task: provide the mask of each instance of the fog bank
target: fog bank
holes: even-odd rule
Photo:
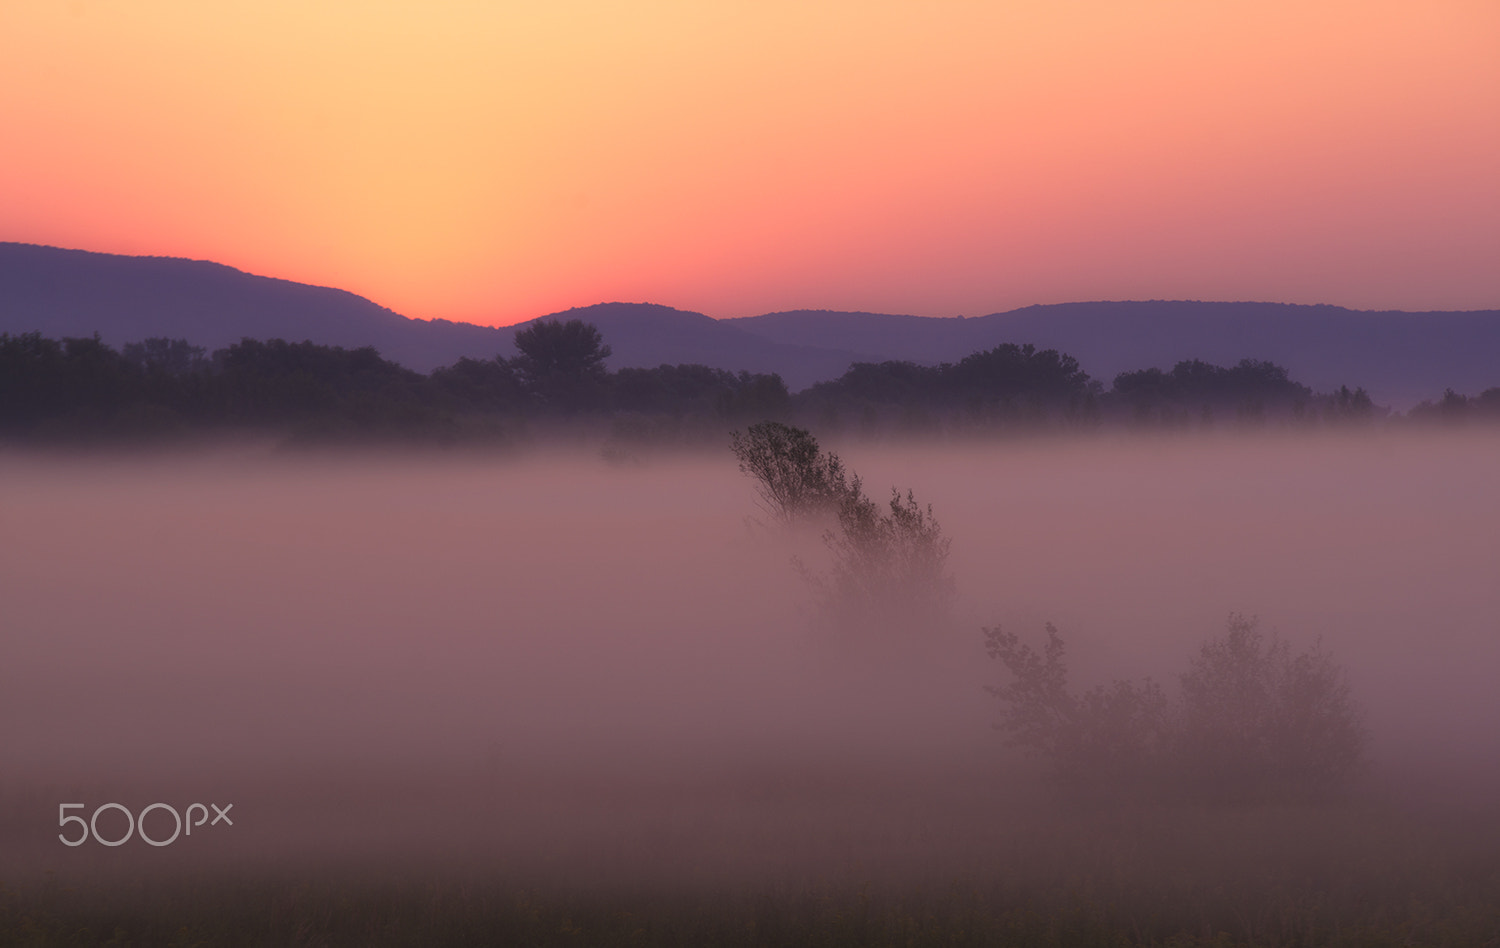
[[[996,799],[1045,799],[1032,767],[1001,747],[980,627],[1002,623],[1039,639],[1046,620],[1059,625],[1081,684],[1149,674],[1169,684],[1231,611],[1252,615],[1298,647],[1320,641],[1347,670],[1370,732],[1378,779],[1434,799],[1478,794],[1500,758],[1496,563],[1500,561],[1499,441],[1457,434],[1331,438],[1127,439],[961,447],[833,445],[878,500],[893,485],[930,504],[951,540],[959,620],[897,650],[826,635],[790,559],[819,563],[818,532],[757,524],[754,489],[727,451],[612,466],[586,451],[508,459],[378,456],[269,456],[251,451],[184,456],[57,460],[31,455],[0,456],[0,761],[0,824],[7,870],[225,857],[276,867],[388,857],[440,865],[454,857],[500,859],[514,874],[596,879],[609,866],[697,866],[696,872],[814,873],[832,866],[949,866],[977,819],[1005,822]],[[185,805],[198,799],[234,802],[237,824],[162,848],[67,849],[56,840],[58,802]]]

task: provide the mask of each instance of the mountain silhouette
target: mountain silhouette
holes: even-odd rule
[[[1433,312],[1357,311],[1334,306],[1249,302],[1131,301],[1049,304],[965,319],[818,311],[799,311],[725,320],[767,339],[809,346],[837,344],[856,350],[929,363],[956,361],[969,353],[1012,342],[1058,349],[1075,357],[1086,371],[1107,385],[1121,372],[1151,367],[1169,369],[1179,361],[1194,359],[1227,366],[1245,358],[1271,361],[1289,368],[1292,377],[1320,392],[1344,385],[1365,387],[1377,402],[1403,409],[1450,388],[1472,394],[1500,384],[1500,311]]]
[[[842,374],[852,363],[897,360],[936,364],[1006,343],[1027,343],[1072,354],[1089,374],[1108,385],[1119,372],[1172,365],[1188,358],[1229,365],[1248,357],[1286,365],[1294,378],[1322,392],[1346,384],[1364,386],[1378,402],[1402,409],[1450,388],[1472,394],[1500,384],[1500,311],[1442,312],[1363,312],[1332,306],[1245,302],[1141,301],[1041,305],[965,319],[831,311],[792,311],[726,320],[649,303],[603,303],[549,315],[556,319],[580,318],[598,326],[613,352],[610,369],[691,362],[734,371],[778,372],[793,391]],[[0,242],[0,332],[39,332],[51,337],[98,335],[113,347],[151,337],[184,338],[211,351],[249,337],[377,349],[387,358],[422,372],[468,358],[512,357],[515,326],[499,329],[449,321],[410,319],[346,291],[249,274],[221,264],[173,258],[124,256]]]
[[[512,333],[463,323],[411,320],[347,291],[248,274],[217,263],[172,258],[124,256],[0,242],[0,332],[39,331],[51,337],[98,335],[111,346],[153,337],[182,338],[211,350],[238,342],[241,338],[305,340],[348,348],[374,346],[389,358],[424,372],[466,356],[489,358],[510,345]]]
[[[279,338],[352,348],[374,346],[385,357],[423,373],[465,357],[480,359],[515,355],[514,332],[528,323],[500,329],[444,320],[413,320],[346,291],[254,275],[216,263],[175,258],[123,256],[15,243],[0,243],[0,333],[40,332],[52,338],[98,335],[114,347],[152,337],[182,338],[212,351],[247,338]],[[874,356],[776,342],[703,315],[651,304],[606,303],[551,315],[560,319],[582,318],[597,325],[614,351],[609,367],[653,367],[665,363],[699,363],[734,371],[779,372],[794,390],[840,374],[853,362]]]

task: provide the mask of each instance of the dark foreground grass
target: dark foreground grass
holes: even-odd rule
[[[712,893],[624,892],[584,894],[454,882],[426,883],[207,881],[170,884],[127,884],[81,891],[50,882],[0,890],[0,946],[346,946],[453,945],[600,946],[1216,946],[1500,946],[1500,878],[1428,880],[1406,892],[1373,892],[1350,903],[1329,892],[1274,885],[1259,891],[1230,891],[1213,878],[1191,891],[1162,892],[1132,901],[1112,901],[1081,892],[998,892],[958,883],[939,888],[898,891],[851,885]]]
[[[1138,946],[1336,946],[1495,945],[1499,921],[1492,903],[1462,906],[1414,904],[1373,909],[1368,918],[1328,922],[1317,903],[1267,906],[1276,919],[1256,932],[1234,919],[1221,927],[1186,906],[1178,913],[1141,913],[1125,907],[1079,901],[1058,903],[987,899],[968,891],[900,897],[845,891],[763,894],[755,897],[618,899],[545,897],[534,893],[435,888],[341,888],[327,885],[294,888],[224,886],[144,896],[78,899],[55,893],[22,897],[10,892],[0,913],[0,945],[237,946],[530,945],[541,946],[912,946],[935,945]]]
[[[923,805],[920,821],[893,805],[863,815],[852,802],[800,822],[781,804],[768,816],[740,810],[713,821],[679,815],[681,833],[669,838],[667,815],[618,809],[607,824],[585,825],[582,807],[536,834],[484,840],[479,850],[420,849],[398,841],[388,852],[355,852],[328,844],[295,851],[287,841],[232,856],[222,847],[212,862],[166,862],[172,851],[43,848],[0,867],[0,946],[365,946],[432,945],[611,946],[1097,946],[1500,947],[1500,811],[1488,793],[1412,806],[1388,800],[1319,805],[1199,806],[1106,802],[1030,803],[995,792],[978,797],[969,807]]]

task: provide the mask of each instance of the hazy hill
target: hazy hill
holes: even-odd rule
[[[908,360],[927,363],[957,360],[972,352],[1011,342],[1064,350],[1107,386],[1119,371],[1171,366],[1179,360],[1197,358],[1225,365],[1249,358],[1274,360],[1316,391],[1361,384],[1380,402],[1402,409],[1451,387],[1469,395],[1500,384],[1500,311],[1411,313],[1353,311],[1336,307],[1275,304],[1150,301],[1081,303],[1040,306],[966,319],[800,310],[725,321],[654,304],[604,303],[553,315],[593,321],[614,350],[610,368],[694,362],[734,371],[779,372],[794,391],[841,374],[854,361]],[[247,337],[288,339],[349,347],[373,345],[387,358],[424,372],[466,356],[480,359],[513,354],[514,329],[409,319],[349,292],[257,276],[215,263],[168,258],[122,256],[0,242],[0,332],[38,331],[53,337],[99,334],[111,346],[154,336],[181,338],[213,350]]]
[[[152,337],[183,338],[212,350],[246,338],[279,338],[348,347],[374,346],[386,357],[423,373],[466,357],[486,359],[499,354],[514,355],[514,327],[498,329],[442,320],[409,319],[349,292],[249,274],[221,264],[173,258],[124,256],[0,242],[0,332],[40,332],[51,337],[99,335],[112,346]],[[707,316],[649,304],[608,303],[556,314],[562,318],[583,318],[598,325],[614,351],[610,367],[654,367],[663,363],[695,362],[736,371],[780,372],[794,390],[837,375],[863,356],[849,351],[829,351],[770,340]]]
[[[1056,348],[1075,356],[1085,370],[1108,385],[1119,372],[1149,367],[1169,368],[1178,361],[1195,358],[1227,365],[1245,358],[1266,359],[1288,367],[1292,377],[1322,392],[1343,384],[1365,386],[1377,402],[1404,408],[1422,399],[1439,396],[1446,386],[1471,395],[1500,384],[1500,311],[1444,312],[1362,312],[1339,307],[1237,302],[1150,301],[1074,303],[1036,306],[969,319],[937,318],[801,310],[725,321],[770,340],[809,346],[837,344],[858,351],[925,362],[956,361],[968,353],[1008,342],[1031,343],[1041,348]]]
[[[173,258],[124,256],[0,242],[0,332],[39,331],[50,337],[99,335],[112,346],[151,337],[183,338],[212,350],[237,342],[243,337],[284,339],[350,347],[375,346],[387,357],[423,372],[466,356],[492,357],[510,344],[512,333],[463,323],[411,320],[350,292],[248,274],[222,264]]]

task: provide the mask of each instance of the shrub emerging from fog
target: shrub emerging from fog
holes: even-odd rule
[[[997,728],[1006,734],[1006,743],[1049,761],[1056,777],[1069,783],[1134,781],[1143,761],[1159,762],[1166,757],[1173,738],[1172,707],[1159,685],[1148,679],[1138,684],[1120,680],[1075,696],[1069,689],[1066,648],[1054,624],[1046,624],[1047,641],[1040,653],[1003,628],[984,629],[987,651],[1007,668],[1013,679],[1009,684],[987,688],[1005,704]]]
[[[839,457],[831,452],[823,452],[809,431],[776,422],[764,422],[752,426],[743,434],[737,431],[731,434],[731,449],[739,462],[740,470],[754,478],[763,505],[774,518],[787,522],[839,509],[849,498],[861,496],[861,479],[847,474]]]
[[[824,533],[824,541],[833,558],[829,569],[819,573],[796,560],[798,571],[812,587],[821,612],[836,628],[916,631],[946,622],[955,588],[947,566],[950,545],[930,507],[919,504],[910,490],[904,496],[895,488],[887,505],[878,504],[864,494],[860,477],[847,471],[838,455],[823,451],[809,431],[775,422],[764,422],[732,435],[731,449],[739,461],[741,471],[755,478],[763,506],[777,519],[786,522],[831,516],[835,526]]]
[[[1351,697],[1346,674],[1319,645],[1295,655],[1285,640],[1264,638],[1254,620],[1231,615],[1225,636],[1205,644],[1182,676],[1181,717],[1178,752],[1185,766],[1183,778],[1212,795],[1233,795],[1238,788],[1263,784],[1300,793],[1337,787],[1358,771],[1363,759],[1365,735]]]
[[[1224,635],[1204,644],[1179,679],[1180,695],[1170,700],[1155,681],[1117,681],[1075,696],[1068,688],[1064,644],[1053,625],[1046,625],[1048,640],[1040,653],[1000,627],[984,630],[987,652],[1004,665],[1012,680],[989,689],[1004,705],[998,726],[1010,744],[1047,761],[1055,778],[1072,786],[1102,789],[1140,787],[1202,799],[1231,800],[1322,797],[1346,788],[1364,764],[1365,734],[1343,670],[1319,646],[1294,654],[1286,641],[1261,635],[1255,620],[1231,614]]]
[[[858,492],[844,495],[837,509],[837,529],[825,532],[824,541],[834,558],[826,572],[815,572],[798,562],[799,571],[811,585],[821,611],[836,628],[861,633],[874,629],[902,633],[921,633],[947,624],[956,589],[947,565],[951,541],[945,537],[930,505],[921,506],[910,490],[904,495],[894,488],[889,502],[883,507]]]

